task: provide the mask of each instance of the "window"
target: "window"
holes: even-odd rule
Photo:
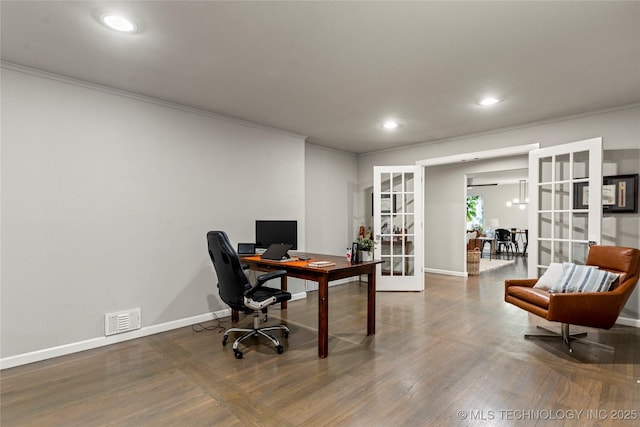
[[[483,223],[483,201],[482,196],[478,195],[473,196],[467,196],[466,203],[466,208],[467,230],[482,229]]]

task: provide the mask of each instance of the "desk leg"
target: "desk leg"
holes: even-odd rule
[[[281,290],[283,291],[287,291],[287,277],[286,275],[281,277]],[[287,309],[287,301],[283,301],[281,304],[281,308],[282,310]]]
[[[237,309],[233,309],[232,307],[231,312],[231,319],[233,323],[235,323],[239,321],[239,312]]]
[[[375,264],[374,266],[367,276],[368,280],[368,296],[367,329],[367,336],[375,335],[375,317],[376,295],[376,283]]]
[[[325,359],[328,355],[328,282],[325,276],[319,280],[318,310],[318,356]]]

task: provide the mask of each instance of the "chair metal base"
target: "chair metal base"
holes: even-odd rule
[[[237,349],[240,343],[250,337],[255,336],[262,336],[268,339],[275,347],[278,354],[282,354],[284,352],[284,348],[276,337],[266,332],[266,331],[279,330],[283,330],[285,339],[288,338],[289,332],[290,332],[287,326],[283,325],[279,325],[267,327],[259,328],[260,322],[260,311],[254,311],[254,327],[250,329],[248,328],[231,328],[226,331],[225,332],[222,343],[226,347],[229,333],[234,332],[245,332],[242,336],[238,337],[234,342],[232,347],[236,358],[240,360],[243,356],[242,350]],[[265,321],[268,319],[265,313]]]
[[[548,329],[538,325],[537,328],[548,333],[546,334],[524,334],[525,339],[535,338],[536,339],[556,339],[560,337],[570,353],[574,351],[571,345],[571,341],[576,341],[606,349],[611,351],[615,351],[614,347],[594,341],[584,339],[583,337],[587,336],[586,332],[574,334],[569,333],[569,324],[562,323],[561,326],[561,332],[560,334],[554,331]]]

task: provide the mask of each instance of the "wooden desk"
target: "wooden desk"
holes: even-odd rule
[[[252,270],[263,271],[286,270],[288,275],[281,278],[282,290],[287,290],[287,276],[318,282],[319,286],[318,311],[318,356],[325,359],[328,355],[328,285],[330,281],[366,274],[368,278],[367,335],[375,335],[375,318],[376,276],[375,271],[376,265],[383,262],[379,260],[351,264],[344,256],[334,256],[304,253],[304,254],[312,259],[308,261],[297,261],[281,262],[264,260],[257,256],[246,256],[241,258],[242,262],[248,265]],[[335,265],[324,268],[309,267],[307,263],[314,260],[320,260],[333,261]],[[302,255],[302,253],[291,253],[291,256]],[[283,302],[282,308],[287,309],[287,303]]]

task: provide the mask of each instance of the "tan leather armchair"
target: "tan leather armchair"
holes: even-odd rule
[[[610,290],[605,292],[561,293],[553,293],[533,287],[539,279],[514,279],[505,281],[505,301],[543,318],[549,321],[553,321],[562,323],[560,335],[539,326],[537,326],[550,334],[541,335],[527,334],[524,338],[544,338],[561,336],[563,341],[570,351],[572,351],[570,341],[586,335],[586,333],[571,335],[569,331],[569,324],[605,329],[609,329],[615,324],[616,320],[637,284],[640,273],[640,249],[610,246],[591,246],[585,264],[596,266],[600,268],[620,275],[611,286]],[[587,341],[592,344],[609,349],[614,349],[604,344]]]

